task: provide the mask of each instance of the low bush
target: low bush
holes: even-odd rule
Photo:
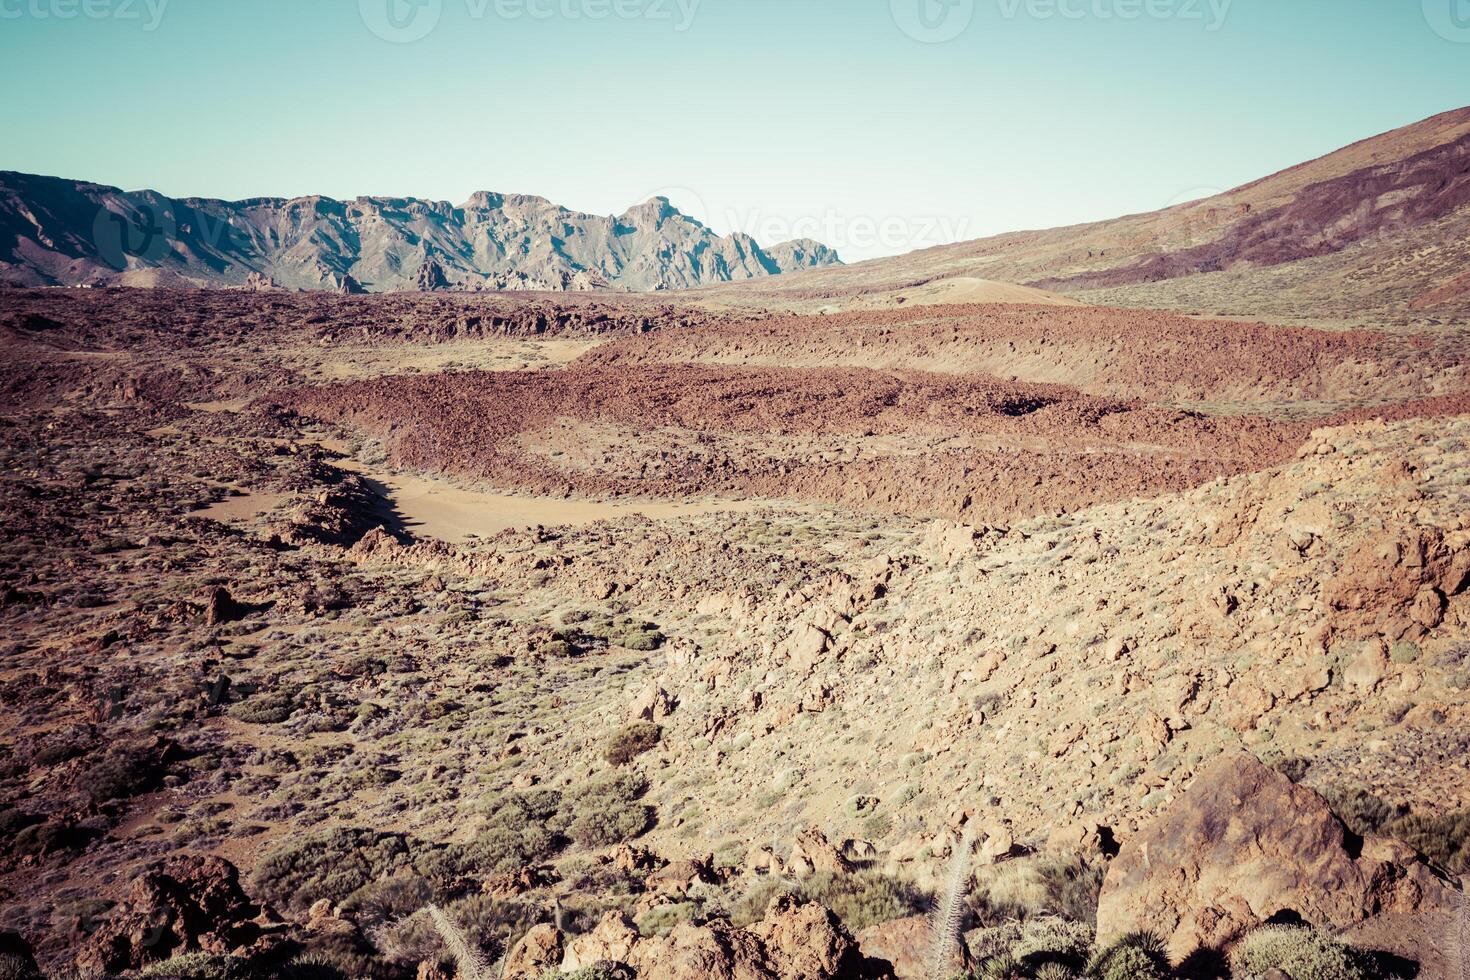
[[[637,838],[650,827],[653,817],[652,808],[640,802],[648,787],[646,780],[634,774],[616,774],[591,781],[568,793],[561,817],[567,821],[567,834],[581,846],[593,848],[615,845]]]
[[[1405,813],[1402,807],[1397,808],[1360,788],[1338,787],[1326,787],[1321,793],[1334,812],[1351,831],[1360,836],[1377,835],[1389,823]]]
[[[658,725],[649,722],[641,721],[627,725],[616,733],[609,741],[604,753],[605,760],[616,766],[625,765],[644,753],[656,747],[661,738],[662,730]]]
[[[234,719],[253,724],[273,724],[287,721],[297,708],[297,692],[293,690],[277,690],[256,695],[233,705],[228,710],[228,714]]]
[[[658,937],[665,936],[677,925],[692,918],[699,910],[699,905],[687,902],[658,906],[648,910],[637,918],[636,923],[639,933],[646,937]]]
[[[1251,932],[1236,948],[1231,955],[1232,974],[1237,977],[1262,977],[1270,970],[1280,970],[1295,980],[1372,980],[1375,974],[1370,964],[1348,947],[1308,928],[1280,926],[1268,926]]]
[[[1167,980],[1171,975],[1170,963],[1164,943],[1157,937],[1147,933],[1135,933],[1123,937],[1095,955],[1087,967],[1087,975],[1098,980]]]
[[[1021,937],[1011,946],[1010,955],[1033,971],[1049,964],[1061,965],[1071,971],[1079,971],[1085,967],[1093,951],[1094,929],[1086,924],[1052,916],[1029,919],[1022,928]]]
[[[324,897],[338,904],[371,882],[391,877],[410,868],[415,856],[413,842],[403,835],[348,828],[338,828],[287,841],[263,857],[253,874],[253,890],[276,906],[301,911]]]
[[[1437,816],[1423,815],[1406,815],[1395,820],[1383,828],[1383,834],[1404,841],[1444,869],[1458,875],[1470,874],[1470,810]]]
[[[746,925],[762,919],[771,901],[780,895],[790,894],[803,902],[816,902],[830,909],[851,933],[869,926],[922,913],[932,907],[932,897],[906,880],[874,871],[861,871],[851,874],[816,873],[798,882],[769,876],[762,878],[736,902],[731,912],[732,921],[739,925]]]
[[[238,980],[263,980],[263,975],[248,962],[234,957],[201,952],[186,954],[147,966],[137,975],[150,980]]]

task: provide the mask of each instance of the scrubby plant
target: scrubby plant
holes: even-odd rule
[[[0,953],[0,980],[42,980],[42,976],[32,958],[12,953]]]
[[[168,960],[152,964],[140,971],[139,977],[151,980],[225,980],[260,980],[261,974],[249,962],[235,957],[201,952],[193,952],[174,957]]]
[[[653,809],[639,801],[648,788],[646,780],[637,775],[622,773],[596,779],[568,793],[563,816],[568,819],[567,834],[575,841],[585,847],[603,847],[625,842],[638,837],[649,828],[653,817]]]
[[[1052,962],[1043,965],[1034,972],[1034,980],[1073,980],[1077,975],[1070,967],[1058,962]]]
[[[1334,812],[1349,829],[1360,836],[1379,834],[1388,823],[1405,814],[1403,807],[1395,807],[1361,788],[1333,786],[1323,789],[1322,795]]]
[[[403,835],[348,828],[337,828],[288,841],[264,855],[253,874],[253,890],[278,907],[303,910],[323,897],[339,903],[372,881],[391,876],[408,868],[414,858],[412,842]]]
[[[1236,948],[1231,955],[1232,975],[1243,980],[1262,977],[1270,970],[1280,970],[1295,980],[1373,980],[1375,974],[1370,963],[1345,945],[1308,928],[1289,926],[1267,926],[1251,932]]]
[[[617,766],[625,765],[644,753],[655,748],[661,739],[662,731],[661,726],[645,721],[639,721],[626,726],[613,735],[605,748],[604,757],[611,764]]]
[[[1010,954],[1032,971],[1048,965],[1060,965],[1070,972],[1082,969],[1086,965],[1093,950],[1093,928],[1087,924],[1053,916],[1032,918],[1023,925],[1020,938],[1011,946]]]
[[[1170,964],[1165,945],[1160,938],[1148,933],[1140,932],[1126,935],[1094,955],[1086,970],[1088,976],[1097,980],[1166,980],[1171,974]]]
[[[235,719],[253,724],[272,724],[286,721],[296,711],[298,691],[291,689],[283,689],[256,695],[231,706],[228,710],[228,714]]]
[[[1470,810],[1436,816],[1424,815],[1408,815],[1395,820],[1383,829],[1384,835],[1399,839],[1412,846],[1442,868],[1458,875],[1470,874]]]
[[[760,920],[773,899],[780,895],[790,894],[803,903],[815,902],[831,910],[851,933],[855,933],[870,926],[918,914],[932,906],[932,898],[907,880],[876,871],[861,871],[851,874],[819,872],[799,881],[772,876],[763,877],[735,903],[730,916],[735,925],[745,925]]]
[[[978,980],[1029,980],[1021,963],[1009,954],[989,958],[982,963],[975,975]]]
[[[636,919],[636,924],[640,934],[646,937],[664,937],[677,925],[692,918],[699,910],[699,905],[691,902],[685,902],[658,906],[648,910]]]
[[[456,964],[456,977],[460,980],[491,980],[490,969],[479,949],[472,943],[449,916],[436,905],[429,905],[426,910],[429,918],[442,940],[445,947]]]
[[[1046,895],[1046,908],[1062,918],[1088,924],[1095,924],[1099,897],[1105,872],[1105,866],[1076,857],[1069,860],[1049,861],[1039,865],[1038,874]]]

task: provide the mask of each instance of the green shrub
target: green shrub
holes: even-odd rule
[[[1068,860],[1044,863],[1038,867],[1038,876],[1045,891],[1047,908],[1061,918],[1095,926],[1098,901],[1106,868],[1100,864],[1090,863],[1079,857]]]
[[[186,954],[145,967],[139,974],[139,978],[152,978],[174,980],[259,980],[261,974],[248,962],[234,957],[200,952]]]
[[[591,781],[568,794],[561,818],[568,821],[566,834],[583,847],[604,847],[632,840],[646,831],[652,823],[653,810],[639,801],[648,788],[647,783],[642,777],[632,774],[615,774]]]
[[[231,706],[228,710],[228,714],[235,719],[252,724],[273,724],[287,721],[297,708],[297,691],[287,689],[259,694]]]
[[[1404,813],[1403,808],[1395,808],[1381,799],[1359,788],[1328,787],[1321,792],[1331,808],[1349,829],[1360,836],[1376,835],[1389,823]]]
[[[612,623],[607,627],[606,636],[609,643],[633,651],[647,652],[656,650],[662,647],[667,640],[656,624],[627,618],[623,618]]]
[[[922,913],[932,906],[932,898],[908,881],[876,871],[861,871],[851,874],[816,873],[797,883],[775,877],[763,877],[736,903],[731,913],[732,921],[739,925],[746,925],[761,919],[772,900],[781,894],[791,894],[802,902],[816,902],[831,910],[851,933],[870,926]]]
[[[637,918],[636,923],[639,933],[646,937],[664,937],[677,925],[692,918],[700,909],[696,903],[677,903],[659,906],[645,912]]]
[[[1006,955],[986,959],[981,965],[976,975],[979,980],[1029,980],[1023,967],[1014,957]]]
[[[278,907],[303,911],[322,897],[339,903],[371,882],[392,876],[409,868],[413,862],[415,848],[405,835],[350,828],[338,828],[287,841],[263,856],[252,877],[254,891]]]
[[[1070,967],[1058,962],[1049,962],[1037,968],[1033,975],[1034,980],[1074,980],[1076,974]]]
[[[625,765],[644,753],[651,750],[659,743],[662,733],[660,726],[646,721],[639,721],[626,726],[612,736],[604,752],[604,758],[610,763],[617,766]]]
[[[1370,966],[1348,947],[1307,928],[1280,926],[1267,926],[1252,932],[1236,947],[1231,957],[1232,973],[1238,977],[1258,977],[1273,969],[1282,970],[1294,980],[1371,980],[1374,974]]]
[[[42,975],[39,971],[33,958],[16,953],[0,953],[0,980],[43,980]]]
[[[1437,816],[1421,815],[1405,815],[1384,827],[1384,835],[1394,837],[1412,846],[1442,868],[1458,875],[1470,874],[1470,810]]]
[[[1087,968],[1087,975],[1098,980],[1166,980],[1171,974],[1170,962],[1163,942],[1157,937],[1147,933],[1135,933],[1123,937],[1093,957]]]
[[[512,900],[483,895],[472,895],[457,900],[444,907],[443,912],[463,935],[466,941],[489,961],[506,953],[513,942],[541,920],[541,909]],[[384,928],[379,938],[381,948],[391,952],[394,959],[406,965],[449,957],[443,938],[426,911],[421,911],[393,921]]]
[[[1059,964],[1071,971],[1080,970],[1086,965],[1092,952],[1094,929],[1089,925],[1052,916],[1029,919],[1023,926],[1020,938],[1010,949],[1010,954],[1030,970],[1049,964]]]

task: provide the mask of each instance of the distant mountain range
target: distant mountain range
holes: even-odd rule
[[[447,290],[663,290],[750,279],[840,263],[836,251],[806,238],[764,248],[747,234],[718,235],[659,196],[612,217],[576,213],[537,196],[478,193],[463,205],[409,198],[263,198],[232,202],[200,198],[174,199],[152,191],[128,192],[94,183],[0,171],[0,284],[29,285],[235,286],[348,291]]]

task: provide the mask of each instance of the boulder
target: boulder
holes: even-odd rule
[[[502,974],[502,980],[538,980],[545,972],[557,970],[564,957],[563,935],[555,926],[550,924],[541,924],[532,927],[510,951],[506,958]]]
[[[244,617],[250,611],[249,607],[236,601],[225,587],[214,587],[208,591],[204,598],[205,624],[212,627],[232,622]]]
[[[1454,906],[1452,887],[1407,846],[1387,839],[1354,837],[1319,796],[1242,752],[1221,757],[1199,774],[1188,790],[1150,824],[1127,841],[1109,867],[1098,905],[1098,939],[1102,946],[1132,931],[1145,930],[1165,936],[1171,955],[1180,960],[1199,949],[1224,950],[1245,932],[1273,920],[1302,921],[1339,933],[1383,916],[1411,917]]]
[[[160,863],[137,878],[122,902],[87,940],[78,955],[79,966],[103,972],[131,971],[189,950],[226,954],[257,939],[261,930],[252,920],[261,913],[240,888],[237,868],[219,857],[179,856]]]
[[[916,915],[871,926],[857,933],[857,940],[863,952],[868,956],[888,964],[897,980],[929,980],[930,960],[935,943],[933,921],[929,916]],[[965,943],[955,943],[952,962],[946,965],[945,976],[965,975],[972,965]]]
[[[868,980],[886,980],[894,975],[886,962],[866,958],[835,916],[819,904],[802,904],[789,895],[773,902],[762,921],[744,930],[722,919],[679,923],[667,937],[637,940],[627,960],[641,980]]]
[[[1447,534],[1440,528],[1422,527],[1391,532],[1383,531],[1362,540],[1351,550],[1336,576],[1323,586],[1323,600],[1330,613],[1330,628],[1334,634],[1357,638],[1376,636],[1419,639],[1440,622],[1446,597],[1457,595],[1470,585],[1470,533],[1463,530]]]
[[[749,931],[738,929],[725,920],[715,920],[703,925],[685,921],[676,925],[666,937],[645,939],[636,944],[627,963],[635,969],[640,980],[772,980],[778,975],[766,965],[765,950],[759,939]]]
[[[867,961],[856,943],[832,912],[818,904],[801,904],[792,896],[784,895],[770,905],[763,920],[749,930],[765,945],[767,962],[774,975],[782,980],[824,980],[828,978],[880,977],[888,973],[887,964]]]
[[[672,860],[646,877],[645,886],[650,893],[668,897],[683,897],[697,884],[718,884],[719,878],[713,870],[713,855],[707,855],[702,858]]]
[[[804,877],[817,872],[850,873],[854,867],[818,828],[812,827],[797,837],[793,844],[787,864],[789,873],[798,877]]]
[[[609,911],[592,931],[572,939],[567,945],[560,967],[562,974],[588,968],[600,963],[627,963],[630,959],[633,949],[640,942],[640,936],[635,926],[621,912]]]

